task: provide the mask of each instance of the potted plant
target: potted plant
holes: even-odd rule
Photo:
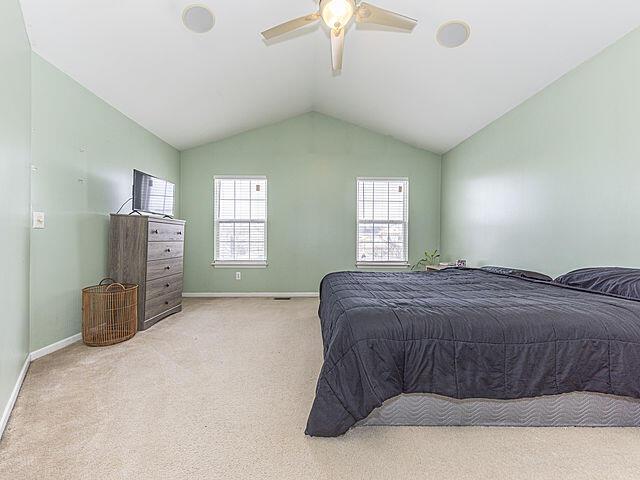
[[[438,249],[431,251],[428,250],[424,252],[424,256],[419,260],[412,266],[412,271],[420,267],[426,267],[435,265],[440,257]]]

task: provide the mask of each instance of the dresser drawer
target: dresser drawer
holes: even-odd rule
[[[156,316],[181,304],[182,300],[182,290],[178,291],[170,292],[166,294],[146,301],[145,306],[145,321]]]
[[[184,238],[184,225],[158,222],[151,222],[150,220],[148,227],[148,241],[153,242],[160,241],[165,242],[178,241],[182,242]]]
[[[147,300],[161,296],[178,290],[182,291],[183,287],[183,274],[178,274],[149,281],[146,284],[146,298]]]
[[[148,261],[147,268],[146,280],[148,281],[172,275],[183,272],[183,258],[172,258],[161,260]]]
[[[183,242],[148,242],[148,261],[179,257],[183,256]]]

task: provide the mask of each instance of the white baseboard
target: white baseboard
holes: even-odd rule
[[[290,297],[294,298],[311,297],[317,297],[319,296],[318,292],[225,292],[215,292],[189,293],[185,292],[182,297],[189,298],[275,298],[273,297],[282,298],[286,298]]]
[[[82,339],[82,335],[83,334],[79,333],[72,336],[42,348],[35,351],[31,352],[30,356],[30,360],[33,361],[44,356],[66,347]]]
[[[30,362],[30,355],[28,354],[26,358],[15,385],[13,390],[7,403],[5,407],[1,418],[0,419],[0,439],[1,439],[16,401],[21,387],[27,372]]]

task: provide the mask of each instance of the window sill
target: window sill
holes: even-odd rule
[[[249,261],[245,262],[237,261],[215,261],[210,264],[215,268],[267,268],[268,264],[267,262],[261,262]]]
[[[394,263],[386,262],[356,262],[356,268],[365,268],[369,269],[371,268],[394,269],[401,269],[408,268],[411,266],[407,263],[401,262]]]

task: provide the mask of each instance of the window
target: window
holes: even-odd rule
[[[233,265],[266,266],[267,254],[266,249],[267,227],[267,177],[225,177],[215,177],[214,184],[214,266]]]
[[[391,266],[408,266],[408,178],[357,178],[357,255],[356,264],[360,266],[385,264]]]

